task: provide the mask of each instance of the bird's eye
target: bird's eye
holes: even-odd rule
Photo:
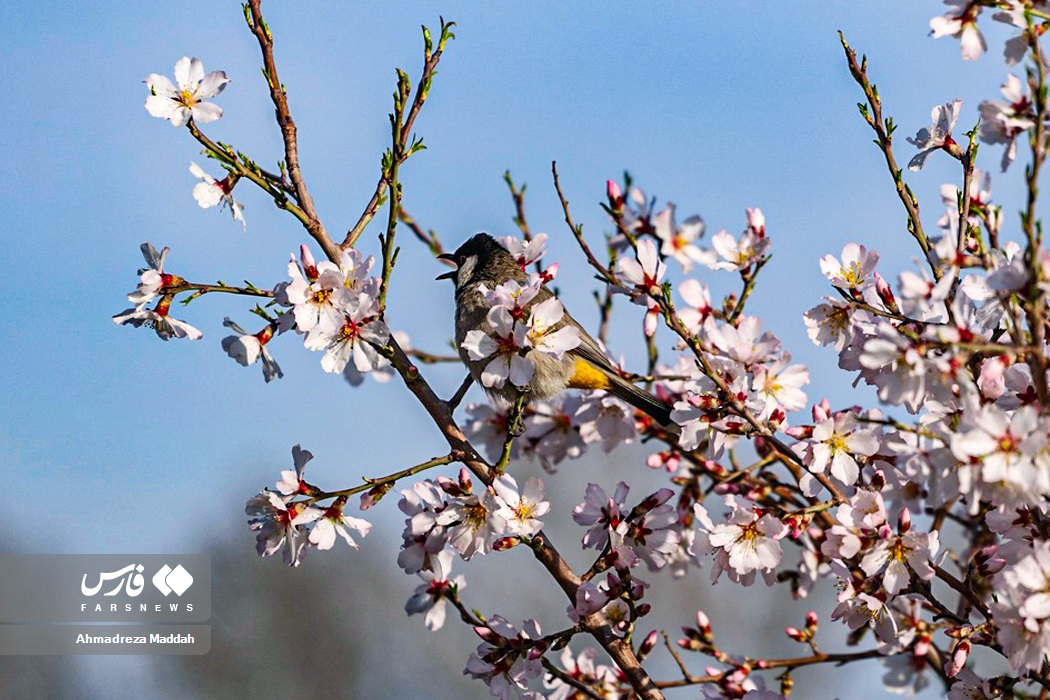
[[[466,256],[461,254],[461,255],[456,256],[456,261],[458,265],[462,265],[465,261],[466,260]]]

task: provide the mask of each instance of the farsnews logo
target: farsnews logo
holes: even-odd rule
[[[144,567],[140,564],[132,564],[113,572],[106,572],[98,574],[98,583],[94,586],[88,586],[88,574],[84,574],[82,579],[81,592],[86,596],[95,596],[107,582],[118,581],[112,589],[102,595],[107,596],[115,596],[124,588],[128,596],[133,597],[137,596],[142,592],[144,585],[144,580],[141,574]]]
[[[144,567],[140,564],[130,564],[113,572],[103,572],[94,575],[84,574],[82,578],[81,591],[85,596],[96,596],[108,583],[117,582],[110,589],[101,594],[105,596],[117,596],[122,590],[130,597],[136,597],[142,593],[145,583],[143,575]],[[193,585],[193,576],[180,564],[173,569],[165,563],[152,578],[153,585],[166,597],[173,593],[180,596]],[[98,582],[89,586],[89,576]]]
[[[181,596],[185,591],[189,589],[193,582],[193,576],[179,563],[174,570],[165,564],[153,577],[152,582],[161,592],[166,597],[171,593]]]

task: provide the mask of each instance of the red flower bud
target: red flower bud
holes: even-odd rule
[[[609,203],[609,207],[616,213],[622,213],[624,202],[622,192],[619,186],[615,181],[611,179],[607,181],[607,198]]]
[[[656,630],[651,631],[643,641],[639,648],[638,654],[640,659],[645,657],[654,649],[658,639],[658,635]]]

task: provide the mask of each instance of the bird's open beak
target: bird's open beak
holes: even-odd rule
[[[454,255],[449,253],[443,253],[437,256],[437,259],[444,260],[457,267],[456,264]],[[453,269],[436,277],[435,280],[454,279],[457,274],[457,270]]]

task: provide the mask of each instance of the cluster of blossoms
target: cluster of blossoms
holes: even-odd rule
[[[944,4],[952,8],[944,15],[930,19],[931,34],[936,38],[950,36],[960,39],[962,59],[977,60],[988,49],[986,41],[978,26],[978,18],[985,7],[999,10],[992,15],[993,20],[1021,30],[1005,42],[1003,54],[1006,64],[1011,66],[1020,62],[1028,51],[1030,41],[1037,39],[1045,32],[1044,23],[1030,21],[1030,17],[1036,13],[1044,17],[1050,6],[1045,0],[1007,0],[1003,2],[990,2],[979,0],[944,0]]]
[[[934,37],[953,36],[961,40],[963,59],[977,60],[988,47],[978,25],[978,18],[986,6],[997,9],[992,15],[993,20],[1015,28],[1020,31],[1005,42],[1004,51],[1005,64],[1010,68],[1021,62],[1032,46],[1038,46],[1039,38],[1045,33],[1050,5],[1043,0],[1009,0],[1005,2],[983,2],[975,0],[944,0],[952,9],[944,16],[932,18],[930,25]],[[1016,157],[1018,138],[1034,127],[1040,115],[1046,115],[1045,105],[1038,106],[1030,91],[1031,83],[1009,73],[1001,89],[1004,100],[987,100],[980,104],[980,138],[987,143],[1006,145],[1000,164],[1004,173]],[[959,101],[955,100],[955,109],[946,133],[950,133],[957,115]],[[1045,57],[1040,52],[1039,59],[1045,62]],[[935,109],[934,123],[938,123]]]
[[[329,261],[316,262],[307,248],[302,246],[298,260],[293,256],[287,267],[291,282],[278,285],[274,294],[279,304],[290,307],[296,332],[304,335],[305,348],[324,353],[320,365],[329,373],[365,373],[389,366],[389,361],[379,354],[378,349],[386,345],[390,336],[389,328],[381,317],[379,296],[381,284],[380,278],[367,276],[375,262],[372,256],[366,258],[355,248],[342,252],[338,265]]]
[[[202,62],[198,58],[182,57],[174,67],[175,83],[165,76],[157,74],[150,74],[145,81],[151,93],[144,106],[152,116],[170,121],[174,127],[183,127],[191,123],[202,124],[216,121],[222,117],[222,108],[205,100],[218,96],[230,81],[224,71],[214,71],[205,75]],[[234,219],[246,227],[243,215],[243,205],[232,197],[232,192],[240,176],[232,173],[221,180],[217,180],[203,171],[197,163],[190,163],[190,174],[202,181],[193,188],[193,197],[201,208],[209,208],[220,204],[229,208]]]
[[[834,292],[804,315],[810,340],[836,350],[839,366],[909,417],[901,421],[881,410],[816,402],[805,415],[810,374],[744,306],[772,248],[761,209],[746,209],[746,226],[738,236],[720,230],[701,248],[706,223],[697,215],[678,221],[674,204],[660,208],[638,187],[607,182],[608,268],[587,255],[609,287],[598,298],[606,322],[616,294],[644,307],[643,329],[650,351],[648,386],[672,410],[666,426],[605,392],[567,393],[521,405],[469,404],[463,433],[497,465],[480,484],[468,473],[423,479],[400,491],[399,508],[406,517],[398,565],[421,580],[404,607],[430,630],[441,630],[451,607],[482,639],[464,670],[500,698],[632,697],[639,686],[590,647],[574,653],[567,645],[574,634],[600,625],[641,660],[655,648],[656,631],[634,645],[638,624],[651,610],[641,572],[684,578],[707,562],[712,582],[788,584],[794,597],[805,598],[821,580],[833,581],[839,594],[829,617],[847,627],[851,644],[869,632],[887,668],[884,683],[893,692],[919,692],[935,674],[945,678],[949,698],[988,699],[1035,682],[1050,688],[1045,670],[1050,659],[1050,348],[1046,345],[1050,264],[1032,208],[1022,219],[1028,246],[1000,241],[1005,217],[991,199],[991,179],[953,134],[965,105],[956,99],[933,108],[930,125],[915,133],[909,168],[918,172],[930,158],[951,157],[963,163],[963,184],[940,188],[945,211],[932,236],[923,230],[915,199],[893,169],[925,267],[884,278],[878,252],[853,241],[818,262]],[[196,284],[164,270],[167,255],[146,244],[141,249],[147,264],[116,323],[151,327],[161,339],[201,337],[201,331],[168,315],[176,296],[228,290],[268,298],[263,329],[252,334],[228,318],[222,348],[242,366],[260,362],[267,382],[283,375],[266,344],[292,329],[321,357],[322,368],[358,385],[366,374],[382,380],[392,375],[382,278],[370,275],[375,261],[352,247],[318,263],[304,245],[288,266],[289,280],[269,290]],[[645,462],[672,483],[633,503],[624,481],[611,491],[591,482],[571,515],[595,561],[569,588],[568,631],[544,636],[534,619],[515,627],[498,614],[484,619],[460,600],[467,580],[452,570],[456,555],[467,561],[524,544],[540,550],[550,505],[542,479],[506,474],[507,463],[536,462],[548,472],[597,444],[606,453],[628,443],[655,445]],[[583,341],[562,305],[545,287],[559,273],[557,264],[541,269],[547,235],[501,241],[529,278],[480,289],[488,309],[485,327],[468,332],[461,349],[480,366],[482,387],[499,396],[529,389],[539,363],[561,360]],[[1020,30],[1005,43],[1007,65],[1032,58],[1023,79],[1008,75],[1000,100],[981,102],[979,138],[1003,146],[1002,171],[1017,158],[1018,143],[1033,146],[1029,196],[1047,150],[1047,65],[1038,46],[1050,13],[1043,0],[945,0],[950,11],[930,22],[933,35],[959,37],[964,58],[975,59],[988,48],[976,22],[984,9],[996,7],[992,18]],[[295,446],[292,469],[248,502],[246,510],[261,556],[282,553],[288,565],[298,565],[309,548],[328,549],[341,537],[352,547],[372,526],[344,512],[350,497],[361,493],[361,509],[372,506],[406,476],[459,459],[455,454],[356,488],[327,493],[303,480],[310,453]],[[199,60],[184,58],[175,67],[176,82],[151,74],[147,111],[191,130],[222,115],[210,102],[229,82],[221,71],[205,75]],[[718,649],[708,618],[701,612],[678,646],[716,659],[704,698],[783,699],[752,672],[763,665]],[[243,223],[243,207],[231,195],[243,172],[224,161],[230,173],[219,181],[192,164],[200,207],[225,206]],[[999,652],[1012,673],[982,679],[968,662],[978,645]],[[697,270],[731,272],[744,288],[716,303]],[[817,613],[786,635],[816,652]],[[675,357],[659,358],[655,340],[662,321],[674,338]],[[873,110],[881,105],[860,64],[852,69]],[[960,595],[957,604],[948,604],[935,579]],[[560,667],[546,655],[561,649]],[[877,131],[893,123],[867,120]],[[889,138],[879,138],[890,163]]]
[[[1045,585],[1038,562],[1043,543],[1035,525],[1045,512],[1050,494],[1050,421],[1040,409],[1032,366],[1001,340],[1016,331],[1015,297],[1033,285],[1015,245],[989,250],[981,243],[981,225],[993,238],[999,234],[998,210],[990,204],[989,178],[976,171],[971,178],[968,217],[960,223],[958,188],[945,186],[944,234],[931,239],[931,276],[909,272],[900,275],[897,293],[876,271],[879,254],[856,244],[846,245],[839,259],[827,255],[820,266],[838,293],[805,315],[812,341],[836,348],[840,366],[877,389],[880,399],[918,415],[914,427],[888,419],[879,411],[849,410],[831,414],[827,405],[814,407],[814,424],[787,430],[801,440],[793,446],[811,472],[827,474],[850,502],[839,505],[831,528],[810,527],[806,535],[820,551],[799,575],[810,575],[818,562],[839,577],[843,589],[834,615],[854,629],[870,625],[886,650],[907,648],[901,637],[914,627],[902,623],[910,613],[899,601],[919,595],[929,599],[925,582],[933,578],[942,557],[938,530],[912,530],[910,512],[948,512],[957,503],[972,526],[975,565],[968,569],[966,584],[996,589],[995,622],[999,639],[1015,672],[1038,671],[1050,653],[1050,643],[1041,635],[1042,615],[1026,602]],[[955,651],[946,671],[953,676],[962,671],[971,643],[969,634],[952,646]],[[900,512],[896,534],[889,528],[886,502]],[[819,494],[822,487],[811,482],[809,492]],[[984,630],[984,644],[994,641]]]
[[[284,375],[266,345],[276,336],[293,329],[304,337],[305,348],[323,353],[321,364],[324,371],[343,374],[351,384],[358,385],[366,373],[375,372],[380,382],[390,377],[390,363],[380,352],[392,335],[382,318],[379,296],[380,278],[367,276],[375,261],[372,255],[365,259],[355,248],[344,251],[338,264],[327,261],[316,262],[305,244],[298,259],[293,255],[288,267],[291,281],[278,283],[270,293],[250,286],[245,293],[272,298],[284,310],[275,316],[262,312],[268,322],[259,332],[251,333],[227,317],[223,324],[236,333],[222,339],[222,349],[242,366],[249,366],[260,360],[266,382]],[[169,315],[171,304],[179,293],[194,292],[190,299],[209,291],[235,291],[230,286],[194,284],[164,270],[168,247],[159,253],[148,241],[140,246],[148,267],[139,270],[139,285],[127,297],[135,306],[112,317],[117,325],[148,326],[162,339],[181,338],[200,339],[203,335],[199,329]]]
[[[676,206],[672,203],[655,213],[655,199],[649,199],[639,187],[631,187],[626,198],[617,183],[611,180],[607,182],[608,210],[621,224],[623,233],[611,238],[610,243],[618,252],[628,248],[628,234],[637,242],[637,261],[626,258],[621,259],[619,271],[627,281],[644,290],[656,289],[666,269],[657,257],[675,259],[686,274],[692,271],[694,263],[703,265],[710,269],[743,271],[761,263],[768,257],[769,241],[766,237],[764,215],[760,209],[747,209],[747,226],[738,238],[723,229],[711,237],[712,249],[702,248],[698,244],[705,231],[705,223],[699,215],[692,215],[679,225],[675,217]]]
[[[257,532],[257,550],[260,556],[269,556],[281,551],[286,565],[298,566],[310,546],[324,551],[332,548],[338,536],[354,549],[359,548],[353,536],[355,532],[362,537],[369,533],[371,525],[368,521],[348,515],[344,511],[348,499],[345,495],[337,497],[331,504],[324,508],[314,505],[322,496],[322,491],[304,480],[304,469],[314,455],[297,445],[292,449],[293,469],[283,471],[274,488],[264,490],[248,501],[245,510],[251,530]]]
[[[552,471],[565,459],[574,459],[582,456],[590,445],[600,445],[606,454],[618,447],[635,441],[638,431],[634,410],[621,400],[604,392],[589,392],[581,395],[563,394],[545,401],[533,400],[526,407],[524,419],[524,433],[511,445],[511,459],[538,460],[545,470]],[[469,417],[465,429],[473,444],[483,449],[490,459],[498,460],[510,430],[511,412],[509,408],[486,403],[468,404],[467,411]]]
[[[417,482],[412,489],[402,491],[399,507],[407,516],[399,565],[409,574],[434,570],[434,557],[449,545],[467,561],[477,554],[485,555],[497,548],[504,549],[517,544],[520,538],[535,537],[543,527],[539,517],[548,512],[550,505],[544,498],[544,484],[539,478],[530,478],[520,490],[514,477],[505,474],[497,478],[492,485],[477,492],[467,470],[462,470],[457,481],[445,477]]]
[[[179,276],[164,272],[165,261],[170,251],[166,246],[159,254],[149,242],[144,242],[140,248],[148,267],[138,270],[140,280],[136,289],[126,296],[135,306],[113,316],[113,320],[117,325],[145,326],[153,329],[160,338],[165,341],[174,338],[201,339],[202,332],[186,322],[174,318],[169,315],[170,307],[175,297],[175,292],[185,286],[185,280]],[[157,304],[149,306],[155,299]]]

